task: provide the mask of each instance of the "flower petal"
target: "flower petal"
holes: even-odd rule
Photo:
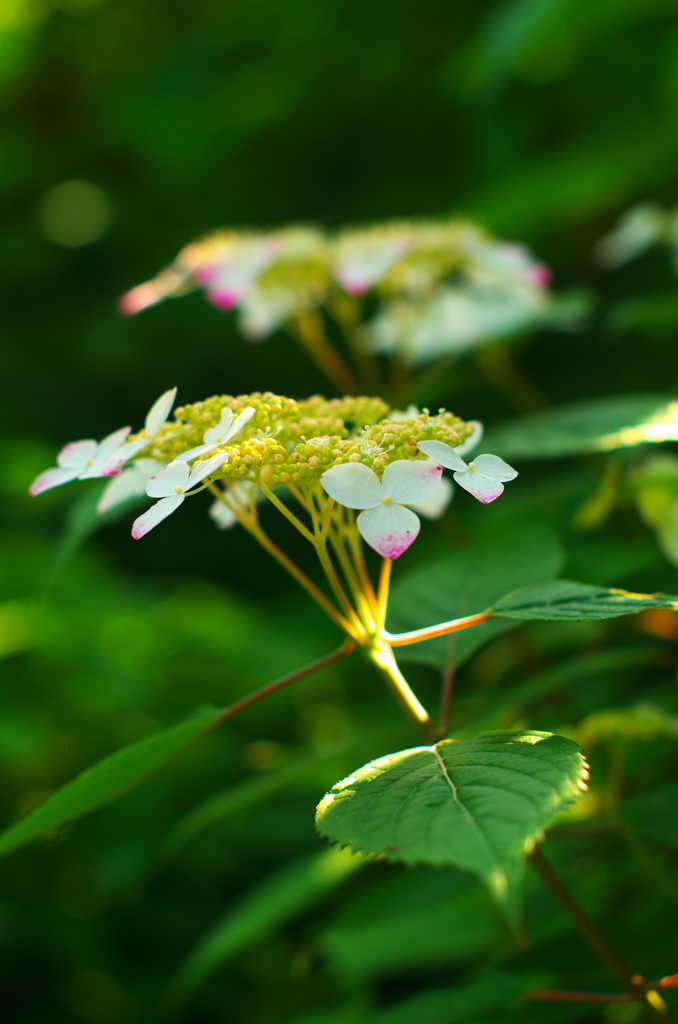
[[[452,500],[454,493],[454,485],[448,477],[445,476],[441,478],[440,484],[435,491],[423,500],[410,504],[410,508],[418,514],[423,516],[428,519],[433,520],[439,519],[443,514]]]
[[[248,406],[240,412],[227,433],[225,441],[227,441],[234,437],[245,425],[252,417],[255,413],[257,409]]]
[[[97,478],[103,476],[116,475],[120,470],[121,466],[120,459],[113,459],[131,431],[131,427],[124,427],[106,436],[99,444],[95,457],[90,466],[86,467],[80,475],[80,479]]]
[[[504,490],[503,484],[497,480],[484,475],[477,470],[465,470],[453,474],[455,481],[461,486],[484,504],[490,503],[502,494]]]
[[[321,475],[321,482],[327,494],[346,507],[356,509],[370,509],[381,504],[384,496],[382,485],[376,473],[364,464],[358,463],[346,463],[333,467]]]
[[[125,443],[112,454],[102,466],[101,471],[101,476],[113,476],[120,472],[121,467],[151,443],[151,439],[147,435],[136,440]]]
[[[136,497],[140,497],[146,494],[146,487],[152,475],[160,472],[165,468],[163,464],[154,459],[142,459],[133,466],[128,467],[121,473],[110,480],[105,487],[96,508],[97,514],[102,514]]]
[[[188,462],[193,460],[199,456],[211,451],[220,446],[218,441],[213,443],[205,444],[193,448],[176,456],[177,461]]]
[[[57,460],[58,465],[67,469],[73,469],[77,467],[79,471],[84,467],[88,459],[93,461],[97,453],[97,442],[90,439],[73,442],[68,444],[62,448],[58,455]]]
[[[171,463],[160,473],[151,477],[147,485],[146,492],[149,496],[161,498],[177,494],[176,488],[179,487],[183,493],[189,487],[190,470],[186,463],[180,460],[176,460]]]
[[[203,438],[205,445],[217,445],[224,442],[229,435],[229,431],[233,422],[233,412],[230,408],[226,407],[222,409],[219,423],[213,427],[206,430]]]
[[[78,468],[55,467],[47,470],[38,476],[31,486],[29,492],[30,496],[36,496],[45,491],[76,479],[80,473]]]
[[[209,514],[216,524],[218,529],[231,529],[239,521],[235,515],[221,500],[217,499],[209,508]]]
[[[442,475],[442,469],[434,460],[426,460],[413,462],[405,460],[399,460],[387,466],[382,477],[382,486],[385,493],[395,502],[402,504],[408,504],[425,499],[435,491],[439,485]]]
[[[166,421],[176,398],[177,389],[176,387],[165,392],[158,398],[149,411],[145,420],[145,426],[146,432],[149,438],[155,436],[160,428]]]
[[[507,482],[516,478],[519,473],[511,467],[500,458],[492,455],[485,454],[477,457],[472,462],[482,474],[496,480]]]
[[[191,471],[186,490],[190,489],[214,472],[230,458],[230,453],[226,452],[219,452],[209,459],[196,465]]]
[[[171,514],[182,504],[185,499],[184,494],[175,494],[175,495],[162,498],[143,514],[134,521],[131,532],[134,539],[139,539],[145,535],[157,525]]]
[[[427,455],[440,465],[452,470],[461,472],[466,469],[466,465],[459,455],[456,449],[442,442],[436,441],[425,441],[419,443],[417,446],[423,453]]]
[[[384,558],[396,559],[414,542],[420,530],[420,521],[414,512],[400,505],[394,504],[386,505],[382,503],[377,507],[361,512],[356,522],[363,539]]]
[[[479,421],[468,421],[468,425],[473,427],[473,433],[460,445],[455,448],[456,453],[461,456],[466,454],[475,448],[480,442],[484,433],[484,425]]]

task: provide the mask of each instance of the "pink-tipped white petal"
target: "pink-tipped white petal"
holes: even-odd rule
[[[194,467],[190,474],[186,490],[191,488],[213,473],[225,463],[230,457],[229,453],[219,452],[215,455]]]
[[[114,476],[119,472],[123,465],[134,457],[151,443],[151,439],[147,437],[143,437],[136,440],[125,443],[111,456],[107,460],[101,467],[101,476]]]
[[[517,477],[518,472],[511,467],[500,458],[492,455],[485,454],[474,458],[473,463],[479,472],[493,479],[503,482],[511,481]]]
[[[151,477],[146,488],[146,492],[149,496],[160,498],[182,493],[189,487],[190,472],[186,463],[177,459],[168,465],[162,472]]]
[[[373,470],[361,463],[346,463],[334,467],[322,474],[321,481],[326,493],[344,506],[353,509],[369,509],[381,504],[384,496],[382,485],[377,475]]]
[[[256,409],[252,407],[245,407],[235,419],[227,433],[225,441],[227,441],[234,437],[246,424],[252,417],[255,413]]]
[[[57,460],[58,465],[66,469],[75,469],[82,470],[89,462],[93,462],[96,456],[98,447],[96,441],[89,439],[73,442],[68,444],[62,448],[58,455]]]
[[[442,475],[442,469],[436,462],[431,460],[412,462],[404,460],[399,460],[389,465],[385,470],[382,477],[382,486],[385,494],[398,504],[408,504],[425,499],[435,491],[439,485]]]
[[[437,489],[425,499],[411,504],[410,508],[418,514],[430,520],[436,520],[440,518],[446,510],[452,500],[454,493],[454,485],[448,477],[443,476]]]
[[[160,428],[166,421],[176,398],[177,389],[176,387],[167,391],[157,399],[147,414],[145,421],[145,427],[148,437],[151,438],[155,436]]]
[[[497,480],[483,474],[476,470],[469,470],[453,473],[454,480],[462,487],[484,504],[490,503],[502,494],[504,490],[503,484]]]
[[[29,489],[30,496],[36,496],[45,491],[77,479],[79,472],[78,468],[53,467],[45,471],[38,476]]]
[[[104,476],[116,475],[120,471],[121,463],[115,457],[131,431],[131,427],[124,427],[108,435],[99,443],[96,455],[92,462],[80,475],[80,479],[96,478]]]
[[[229,435],[230,429],[233,423],[233,412],[230,408],[226,407],[222,411],[219,423],[215,426],[206,430],[203,438],[205,445],[217,445],[224,442]]]
[[[417,446],[423,453],[427,455],[440,465],[455,471],[462,471],[466,469],[466,464],[457,453],[457,450],[442,442],[436,441],[425,441],[419,443]]]
[[[469,437],[454,449],[458,455],[462,456],[473,450],[480,442],[484,433],[484,429],[483,424],[479,421],[468,421],[468,425],[473,427],[473,431]]]
[[[386,505],[382,503],[378,507],[365,510],[357,517],[356,524],[364,540],[383,557],[392,560],[398,558],[415,541],[420,529],[420,521],[415,513],[400,505],[394,504]]]
[[[184,494],[175,494],[175,495],[162,498],[143,514],[134,521],[131,532],[134,539],[139,539],[146,535],[151,530],[170,515],[182,504],[185,499]]]

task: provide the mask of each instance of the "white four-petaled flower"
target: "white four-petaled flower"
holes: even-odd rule
[[[440,482],[442,471],[438,465],[431,461],[412,462],[401,460],[389,465],[384,471],[381,481],[375,471],[361,463],[347,463],[334,467],[323,474],[321,480],[327,494],[346,507],[362,511],[357,519],[357,526],[364,540],[384,558],[397,559],[413,542],[419,533],[420,521],[416,514],[404,506],[422,501],[435,491]]]
[[[153,405],[146,416],[143,436],[128,442],[112,455],[105,467],[105,475],[113,475],[119,472],[122,466],[150,444],[166,421],[175,399],[177,391],[176,387],[162,394]]]
[[[504,483],[514,479],[519,473],[497,456],[486,454],[478,456],[467,465],[458,453],[459,449],[452,448],[443,442],[435,441],[423,441],[416,446],[441,466],[453,470],[454,480],[462,487],[483,503],[486,504],[494,500],[503,493]]]
[[[219,468],[229,457],[228,453],[221,452],[211,458],[200,463],[191,470],[185,461],[177,460],[169,464],[163,472],[151,478],[145,491],[149,496],[160,498],[157,502],[134,522],[132,532],[133,539],[140,539],[159,523],[175,511],[185,501],[186,493]]]
[[[116,475],[120,467],[109,468],[108,464],[111,457],[121,446],[131,431],[131,427],[125,427],[110,434],[98,443],[93,439],[80,440],[67,444],[59,453],[57,459],[58,465],[45,471],[36,478],[29,491],[30,496],[35,496],[49,489],[77,479],[85,479]]]
[[[255,408],[248,406],[234,419],[233,411],[227,407],[223,409],[219,423],[206,431],[203,438],[204,444],[193,448],[177,456],[178,461],[188,462],[217,448],[226,444],[240,431],[256,412]]]

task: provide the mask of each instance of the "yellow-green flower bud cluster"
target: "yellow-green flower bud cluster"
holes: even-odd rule
[[[287,458],[266,473],[266,482],[272,485],[289,483],[312,486],[326,470],[346,462],[361,463],[380,473],[391,463],[400,459],[416,460],[425,458],[416,445],[422,440],[437,440],[455,447],[471,434],[472,428],[453,414],[444,411],[433,417],[425,412],[412,419],[404,420],[383,419],[346,437],[324,435],[306,439],[297,445]]]
[[[205,432],[219,424],[224,407],[231,409],[235,416],[248,407],[256,409],[254,413],[228,444],[213,447],[196,459],[195,465],[221,451],[230,457],[213,475],[213,479],[260,479],[269,486],[297,484],[303,487],[315,485],[324,471],[345,462],[360,462],[380,473],[391,463],[399,459],[424,459],[416,444],[432,439],[457,447],[472,431],[472,427],[451,413],[441,409],[436,415],[411,409],[404,413],[393,411],[380,399],[363,396],[328,400],[319,395],[300,401],[266,392],[236,396],[217,396],[176,409],[174,423],[166,423],[138,458],[151,457],[168,463],[203,443]]]

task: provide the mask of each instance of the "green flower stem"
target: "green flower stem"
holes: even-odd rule
[[[380,634],[380,638],[392,646],[402,646],[417,643],[485,623],[491,618],[485,612],[461,618],[426,628],[398,634],[392,634],[383,629]]]
[[[352,624],[347,634],[361,642],[366,634],[363,626],[342,586],[328,552],[326,545],[313,538],[313,542],[321,565],[338,602],[342,608],[347,620]]]
[[[532,865],[544,883],[577,927],[590,946],[608,966],[610,970],[622,983],[630,998],[641,1003],[648,1016],[655,1020],[660,1020],[668,1024],[672,1019],[664,1002],[657,992],[652,990],[648,991],[643,979],[633,974],[629,968],[589,916],[577,902],[567,887],[536,845],[529,858]]]
[[[354,510],[344,509],[346,522],[341,524],[341,529],[348,542],[360,580],[371,604],[377,613],[377,597],[374,591],[364,558],[364,551],[361,537],[356,526]]]
[[[411,689],[400,671],[389,645],[376,639],[367,649],[369,657],[379,670],[397,701],[420,732],[426,744],[433,744],[436,740],[435,731],[426,710]]]
[[[314,536],[307,528],[285,505],[264,482],[260,477],[256,482],[265,495],[271,502],[305,538],[312,543],[316,542]]]
[[[321,317],[317,310],[312,310],[297,317],[291,326],[296,328],[295,335],[318,366],[331,382],[342,391],[350,395],[358,395],[362,390],[352,371],[327,339]]]
[[[246,515],[240,510],[233,508],[225,499],[223,491],[215,484],[211,484],[209,488],[211,492],[237,515],[239,522],[254,538],[303,588],[319,605],[347,636],[353,638],[353,629],[348,620],[339,612],[319,589],[303,572],[265,533],[256,520],[256,512],[251,515]]]

